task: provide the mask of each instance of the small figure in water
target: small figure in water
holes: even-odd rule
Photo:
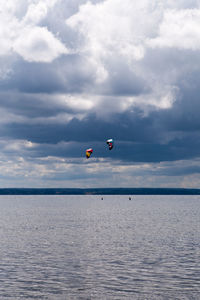
[[[100,199],[103,200],[103,197]]]
[[[131,200],[131,197],[129,197],[129,200]]]

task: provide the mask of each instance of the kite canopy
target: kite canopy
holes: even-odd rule
[[[90,158],[90,157],[93,152],[93,150],[94,149],[90,148],[86,150],[86,157],[87,159]]]
[[[109,139],[105,142],[108,144],[109,148],[110,151],[113,147],[114,145],[114,143],[113,139]]]
[[[113,147],[114,145],[114,143],[113,139],[108,139],[106,142],[109,148],[110,151]],[[92,156],[93,150],[92,148],[88,148],[86,151],[86,157],[87,159],[90,158],[91,154]]]

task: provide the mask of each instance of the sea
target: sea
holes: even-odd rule
[[[143,300],[164,299],[169,300],[200,299],[200,195],[70,195],[0,195],[0,299],[70,299],[99,299],[120,299],[138,299]]]

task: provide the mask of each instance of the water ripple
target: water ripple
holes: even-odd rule
[[[199,265],[200,245],[200,199],[195,196],[136,196],[129,202],[125,196],[106,196],[102,202],[98,196],[28,196],[24,197],[0,196],[0,236],[1,240],[0,249],[0,299],[107,299],[137,299],[141,300],[178,299],[200,299],[200,269]]]

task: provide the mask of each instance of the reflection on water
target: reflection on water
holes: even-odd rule
[[[0,299],[163,299],[200,299],[200,267],[199,263],[200,251],[200,198],[196,196],[132,196],[130,202],[128,196],[104,196],[103,201],[100,196],[0,196],[0,259]]]

